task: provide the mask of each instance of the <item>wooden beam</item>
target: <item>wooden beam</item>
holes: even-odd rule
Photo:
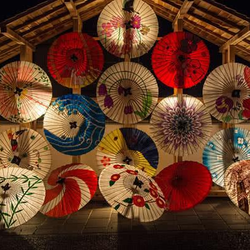
[[[76,31],[81,32],[82,28],[82,21],[77,9],[76,8],[76,7],[73,1],[71,0],[64,0],[64,2],[73,20],[73,30]]]
[[[33,60],[33,52],[31,48],[25,45],[21,45],[20,48],[20,59],[21,61],[25,61],[32,62]]]
[[[18,44],[23,45],[30,47],[34,52],[35,50],[35,46],[30,43],[25,39],[19,35],[11,29],[10,28],[6,26],[2,26],[0,30],[0,33],[7,37]]]
[[[236,45],[237,44],[249,36],[250,36],[250,24],[244,28],[231,38],[219,48],[219,51],[222,52],[228,48],[228,46],[232,45]]]
[[[179,20],[182,20],[184,17],[187,13],[188,11],[191,7],[194,1],[195,0],[185,0],[183,3],[176,16],[172,23],[172,26],[175,31],[176,28],[175,27],[179,25],[180,25]],[[180,21],[182,22],[184,21],[182,21]],[[183,27],[183,24],[182,25]]]

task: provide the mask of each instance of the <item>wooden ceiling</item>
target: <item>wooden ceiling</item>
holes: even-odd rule
[[[20,45],[25,45],[35,50],[37,45],[59,34],[72,28],[74,24],[74,17],[77,16],[83,22],[99,14],[102,10],[111,0],[48,0],[12,18],[6,20],[0,24],[1,31],[0,34],[0,63],[19,54],[20,54]],[[219,46],[221,51],[227,50],[232,45],[234,47],[236,55],[250,62],[250,18],[212,0],[187,0],[183,1],[179,0],[144,0],[152,7],[156,14],[171,22],[175,22],[177,18],[183,20],[183,28],[210,42]]]

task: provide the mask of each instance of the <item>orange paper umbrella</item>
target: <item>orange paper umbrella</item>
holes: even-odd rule
[[[199,83],[205,76],[209,67],[210,58],[208,49],[205,44],[201,39],[194,35],[190,33],[186,32],[174,32],[165,36],[158,42],[154,48],[152,55],[152,66],[155,73],[159,80],[168,86],[175,88],[189,88]]]
[[[237,206],[242,210],[249,214],[250,214],[249,204],[250,202],[250,160],[243,160],[235,163],[234,163],[228,167],[225,173],[224,179],[225,189],[227,194],[233,203]]]
[[[84,87],[90,84],[96,80],[101,72],[104,63],[104,59],[102,50],[99,44],[89,35],[76,32],[72,32],[61,35],[52,45],[48,53],[47,63],[50,73],[54,79],[64,86],[71,88]]]
[[[45,113],[50,104],[52,97],[52,88],[50,80],[45,71],[35,64],[29,62],[23,61],[16,61],[6,65],[0,69],[0,98],[1,102],[0,109],[0,114],[6,119],[12,122],[19,123],[25,123],[33,121],[37,119]]]
[[[45,201],[41,209],[42,213],[48,216],[55,217],[62,217],[77,211],[87,204],[93,197],[97,187],[97,178],[96,174],[93,169],[86,165],[78,163],[74,163],[60,167],[52,171],[50,175],[46,178],[45,183],[46,192]]]
[[[205,199],[209,192],[212,184],[211,174],[205,166],[197,162],[187,161],[175,163],[163,169],[155,178],[155,180],[161,189],[165,197],[169,204],[169,211],[179,211],[189,209],[193,207]]]

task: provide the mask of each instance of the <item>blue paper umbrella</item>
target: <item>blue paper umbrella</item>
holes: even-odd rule
[[[158,151],[154,142],[146,133],[140,130],[133,128],[121,128],[113,131],[107,135],[103,138],[98,146],[97,151],[97,164],[99,169],[101,170],[108,166],[112,164],[119,163],[124,163],[129,164],[144,171],[151,176],[155,174],[158,163]]]
[[[250,159],[250,131],[245,129],[239,128],[228,128],[230,129],[221,130],[214,135],[212,137],[206,145],[203,154],[203,164],[208,167],[211,173],[213,181],[219,186],[224,187],[224,175],[227,168],[232,164],[238,161]]]
[[[98,105],[90,97],[74,94],[70,94],[59,97],[55,100],[49,108],[44,118],[44,131],[47,139],[56,150],[65,154],[72,155],[79,155],[87,153],[96,147],[102,138],[105,127],[105,117]]]

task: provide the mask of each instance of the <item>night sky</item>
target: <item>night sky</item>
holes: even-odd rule
[[[15,15],[21,12],[44,1],[39,0],[26,0],[24,1],[17,1],[14,6],[12,1],[5,1],[6,7],[0,9],[0,22]],[[38,46],[34,55],[34,62],[43,68],[48,72],[46,62],[46,58],[47,52],[51,44],[56,38],[55,36],[54,38],[49,40]],[[218,66],[222,64],[222,56],[219,52],[219,48],[216,46],[204,40],[210,52],[210,66],[208,72],[209,73]],[[218,0],[217,2],[221,3],[229,7],[234,9],[243,14],[250,16],[250,8],[248,8],[248,1],[238,0]],[[97,36],[96,26],[98,18],[98,16],[84,22],[83,31],[93,36]],[[159,36],[163,36],[171,32],[172,32],[172,28],[171,23],[158,16],[159,24]],[[152,71],[151,61],[151,57],[152,49],[144,56],[137,58],[131,60],[142,64]],[[71,90],[56,83],[51,77],[53,85],[53,96],[59,96],[71,92]],[[103,48],[105,60],[104,70],[113,64],[123,60],[114,56],[113,56],[107,52]],[[185,89],[183,93],[189,94],[193,96],[202,96],[202,87],[205,79],[197,85],[189,89]],[[159,96],[168,96],[173,94],[173,90],[162,83],[158,80],[159,90]],[[95,96],[95,92],[97,81],[95,83],[88,86],[82,89],[82,93],[93,97]],[[236,57],[236,62],[243,63],[250,66],[250,63],[245,61],[240,58]],[[17,58],[9,60],[8,61],[18,60],[18,56]],[[5,64],[0,64],[0,67],[4,65]]]

